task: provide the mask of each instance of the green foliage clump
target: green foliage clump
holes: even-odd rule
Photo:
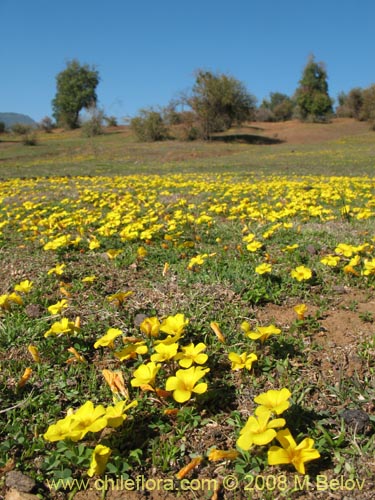
[[[276,92],[271,92],[269,100],[264,99],[260,107],[261,110],[258,117],[259,121],[276,121],[276,122],[288,120],[292,118],[294,110],[294,103],[290,97],[282,93]]]
[[[85,137],[93,137],[104,133],[103,126],[104,115],[103,111],[102,111],[94,107],[89,110],[89,118],[83,122],[82,127],[82,135]]]
[[[195,113],[199,121],[202,132],[203,138],[208,139],[212,133],[224,131],[228,129],[234,124],[239,124],[251,118],[253,112],[255,107],[255,99],[247,90],[242,82],[229,75],[219,73],[215,74],[209,71],[198,70],[196,76],[196,80],[192,90],[192,96],[188,99],[188,103]]]
[[[37,144],[37,140],[35,128],[30,125],[25,124],[21,123],[14,123],[11,128],[11,132],[16,135],[20,136],[21,140],[24,145],[33,146]]]
[[[316,122],[326,121],[333,114],[332,101],[328,93],[327,73],[323,63],[315,61],[312,55],[304,69],[304,70],[296,92],[296,102],[298,107],[298,111],[301,121],[310,120]]]
[[[47,133],[51,133],[55,125],[53,122],[53,121],[49,116],[45,116],[39,123],[38,125],[39,129]]]
[[[56,95],[52,102],[53,110],[53,115],[59,125],[69,129],[79,128],[79,114],[82,109],[87,109],[96,104],[97,101],[96,88],[99,82],[99,73],[95,68],[87,65],[82,65],[76,60],[72,60],[67,63],[66,69],[60,72],[56,77],[57,89]]]
[[[130,126],[132,130],[140,141],[147,142],[161,141],[167,138],[167,128],[162,117],[161,113],[152,109],[141,109],[138,116],[133,118],[130,122]]]

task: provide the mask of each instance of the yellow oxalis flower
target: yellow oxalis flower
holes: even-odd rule
[[[191,397],[193,392],[197,394],[201,394],[207,391],[207,383],[196,383],[211,369],[198,366],[194,366],[187,369],[181,369],[177,371],[175,376],[169,377],[166,382],[166,391],[173,391],[173,397],[177,402],[182,403],[188,401]]]
[[[113,349],[114,347],[114,341],[118,336],[123,335],[123,333],[120,329],[110,328],[109,328],[104,336],[103,336],[95,342],[94,347],[96,350],[99,346],[103,347],[107,346]]]
[[[98,444],[93,451],[90,466],[87,472],[87,476],[91,477],[95,475],[101,475],[104,471],[106,467],[109,458],[111,454],[111,450],[109,447],[99,444]]]
[[[109,427],[116,428],[120,426],[127,417],[125,411],[133,407],[137,406],[138,402],[136,401],[127,404],[126,400],[122,400],[117,402],[114,406],[110,406],[106,408],[107,426]]]
[[[154,386],[155,380],[156,375],[159,370],[161,365],[154,362],[148,362],[150,363],[140,365],[133,373],[134,377],[131,381],[131,385],[134,387],[140,387],[144,386],[149,389]]]
[[[113,302],[115,305],[120,306],[124,303],[125,299],[134,293],[133,291],[128,291],[126,292],[118,292],[115,294],[108,296],[107,299],[109,302]]]
[[[297,315],[298,320],[304,320],[305,316],[305,312],[306,313],[308,308],[307,308],[306,304],[299,304],[295,306],[293,308]]]
[[[79,331],[79,327],[77,326],[75,322],[69,321],[68,318],[63,318],[59,321],[54,323],[51,327],[44,335],[44,337],[47,337],[52,335],[73,334]]]
[[[340,261],[340,256],[336,255],[327,255],[327,256],[322,258],[320,261],[323,264],[327,266],[334,267],[336,267]]]
[[[103,375],[112,392],[115,394],[121,393],[122,396],[126,398],[128,397],[128,392],[126,388],[125,388],[123,376],[121,371],[117,370],[113,371],[107,369],[103,369],[102,372]]]
[[[274,446],[271,447],[268,452],[268,465],[293,464],[297,471],[301,474],[305,474],[305,463],[316,459],[320,458],[320,454],[314,447],[314,441],[310,438],[305,438],[297,445],[288,428],[279,431],[276,436],[282,447]]]
[[[238,451],[234,449],[228,450],[221,450],[214,448],[209,452],[208,459],[210,461],[230,460],[234,460],[238,457],[239,453]]]
[[[154,347],[156,352],[150,356],[151,361],[157,362],[161,362],[168,361],[172,359],[176,356],[179,345],[177,343],[167,344],[161,343]]]
[[[68,414],[68,416],[60,420],[55,424],[51,425],[43,437],[49,441],[58,441],[68,438],[74,441],[77,441],[81,439],[89,432],[98,432],[104,429],[107,425],[106,409],[101,405],[95,407],[91,401],[87,401],[84,405],[79,408],[76,412]]]
[[[229,360],[232,362],[231,369],[235,371],[240,370],[244,368],[251,370],[253,362],[257,360],[257,355],[253,353],[249,354],[245,352],[244,352],[240,354],[234,352],[230,352],[228,355]]]
[[[272,269],[272,265],[268,263],[262,263],[255,268],[255,273],[259,274],[260,275],[271,273]]]
[[[62,310],[68,307],[68,301],[65,299],[63,299],[48,307],[48,311],[53,315],[59,314],[63,311]]]
[[[19,388],[25,387],[24,386],[30,378],[33,370],[29,367],[25,369],[23,374],[20,379],[17,385],[18,389]]]
[[[144,319],[140,325],[140,329],[142,333],[143,333],[149,337],[157,337],[159,333],[161,324],[157,317],[150,317],[145,319]]]
[[[33,282],[28,280],[24,280],[14,286],[14,290],[17,292],[25,293],[29,293],[31,290],[33,286]]]
[[[259,340],[263,343],[266,340],[272,335],[277,335],[281,333],[281,330],[273,325],[265,326],[257,326],[254,331],[251,330],[251,326],[248,322],[244,321],[241,325],[241,329],[245,332],[248,337],[253,340]]]
[[[49,275],[54,274],[58,275],[62,275],[66,266],[63,262],[62,264],[58,264],[53,268],[49,269],[47,273]]]
[[[168,334],[174,336],[179,336],[183,333],[186,326],[188,325],[189,321],[183,314],[179,313],[174,316],[169,316],[163,320],[160,327],[160,331]]]
[[[256,411],[257,414],[265,410],[270,411],[279,415],[289,408],[290,404],[289,399],[291,395],[290,391],[286,388],[282,388],[281,390],[274,390],[272,389],[255,397],[253,401],[260,405],[261,405]]]
[[[312,271],[308,267],[301,265],[292,270],[290,274],[294,278],[298,281],[302,281],[310,279],[312,276]]]
[[[201,365],[205,363],[208,358],[207,354],[203,353],[207,346],[203,343],[200,343],[195,346],[192,342],[190,344],[181,348],[182,352],[178,353],[175,357],[176,360],[178,360],[180,366],[184,368],[188,368],[194,363]]]
[[[36,346],[30,345],[29,345],[27,349],[30,354],[35,362],[38,363],[40,362],[40,357],[39,352]]]
[[[124,251],[120,249],[109,249],[106,253],[109,259],[113,260],[114,259],[118,256]]]
[[[138,354],[142,355],[147,353],[148,352],[148,348],[144,341],[140,341],[129,345],[119,351],[115,352],[115,357],[117,357],[120,361],[124,361],[128,359],[132,359],[136,358]]]
[[[252,445],[265,445],[271,442],[277,434],[274,428],[277,428],[285,426],[285,419],[281,418],[275,419],[270,421],[271,413],[270,411],[265,411],[257,416],[250,416],[242,430],[240,432],[240,436],[237,441],[237,445],[244,450],[249,450]]]

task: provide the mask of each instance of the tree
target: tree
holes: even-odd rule
[[[188,100],[189,105],[197,115],[202,130],[202,134],[205,139],[209,138],[212,133],[227,130],[235,123],[239,124],[244,121],[250,119],[251,114],[255,107],[255,98],[248,92],[243,84],[232,76],[218,73],[214,74],[208,71],[198,70],[196,74],[196,80],[192,90],[192,95]]]
[[[370,126],[372,130],[375,130],[375,85],[372,85],[362,91],[363,100],[361,109],[360,114],[360,119],[365,120],[370,122]]]
[[[93,67],[91,67],[86,64],[82,65],[76,60],[72,60],[67,63],[67,67],[57,75],[56,79],[57,89],[55,97],[52,102],[53,111],[53,115],[57,123],[61,126],[71,129],[79,127],[79,114],[82,109],[87,109],[95,105],[97,101],[96,88],[99,82],[99,72]]]
[[[296,101],[301,120],[324,121],[333,113],[332,100],[328,93],[327,74],[323,63],[319,62],[315,62],[314,56],[311,56],[303,71],[302,77],[299,82],[299,86],[296,91]]]
[[[292,118],[294,108],[294,104],[292,100],[285,94],[278,92],[271,92],[269,100],[264,99],[260,107],[262,110],[266,110],[270,111],[270,112],[266,121],[284,121],[288,120]],[[267,117],[267,113],[264,113],[264,116]]]
[[[349,117],[354,118],[358,120],[362,119],[361,116],[363,104],[363,95],[364,91],[360,88],[357,87],[350,90],[348,94],[341,92],[338,96],[338,103],[339,105],[336,111],[337,116],[342,117]]]

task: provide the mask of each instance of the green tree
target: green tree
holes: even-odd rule
[[[196,80],[192,90],[192,95],[189,97],[187,102],[196,114],[199,121],[203,136],[206,140],[212,133],[227,130],[234,124],[238,124],[251,118],[251,115],[254,110],[256,100],[246,89],[243,83],[229,75],[219,73],[215,74],[208,71],[198,70],[196,74]]]
[[[362,94],[363,100],[359,118],[370,122],[370,126],[372,130],[375,130],[375,85],[371,85],[371,86],[363,90]]]
[[[311,56],[303,71],[302,77],[299,82],[299,86],[296,91],[296,101],[301,120],[325,121],[333,114],[332,101],[328,93],[327,73],[325,69],[324,64],[320,62],[316,62],[313,56]]]
[[[268,110],[272,113],[270,113],[267,121],[285,121],[291,119],[293,115],[294,105],[292,99],[285,94],[278,92],[271,92],[269,100],[264,99],[260,107],[263,109]]]
[[[82,65],[76,60],[72,60],[67,63],[67,67],[57,75],[56,79],[57,89],[55,97],[52,102],[53,111],[53,115],[58,125],[71,129],[79,127],[79,114],[82,109],[87,109],[95,105],[97,101],[96,88],[99,82],[99,72],[94,68],[86,64]]]

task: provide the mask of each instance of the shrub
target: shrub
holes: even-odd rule
[[[51,118],[47,116],[45,116],[39,123],[38,125],[40,130],[41,130],[47,133],[51,133],[53,129],[55,126]]]
[[[6,129],[6,126],[4,122],[0,122],[0,133],[4,133]]]
[[[11,126],[11,129],[12,133],[18,135],[22,141],[23,144],[26,145],[33,146],[37,144],[36,130],[33,126],[21,123],[16,123]]]
[[[158,112],[152,109],[144,109],[140,111],[139,116],[131,119],[130,124],[131,129],[135,134],[140,141],[151,142],[163,140],[167,138],[167,129],[163,120],[161,113]]]
[[[116,117],[114,116],[105,116],[104,119],[105,122],[107,127],[116,127],[118,126],[118,122]]]
[[[89,109],[89,118],[83,122],[82,128],[82,135],[85,137],[93,137],[104,133],[103,126],[104,115],[103,111],[94,107]]]

